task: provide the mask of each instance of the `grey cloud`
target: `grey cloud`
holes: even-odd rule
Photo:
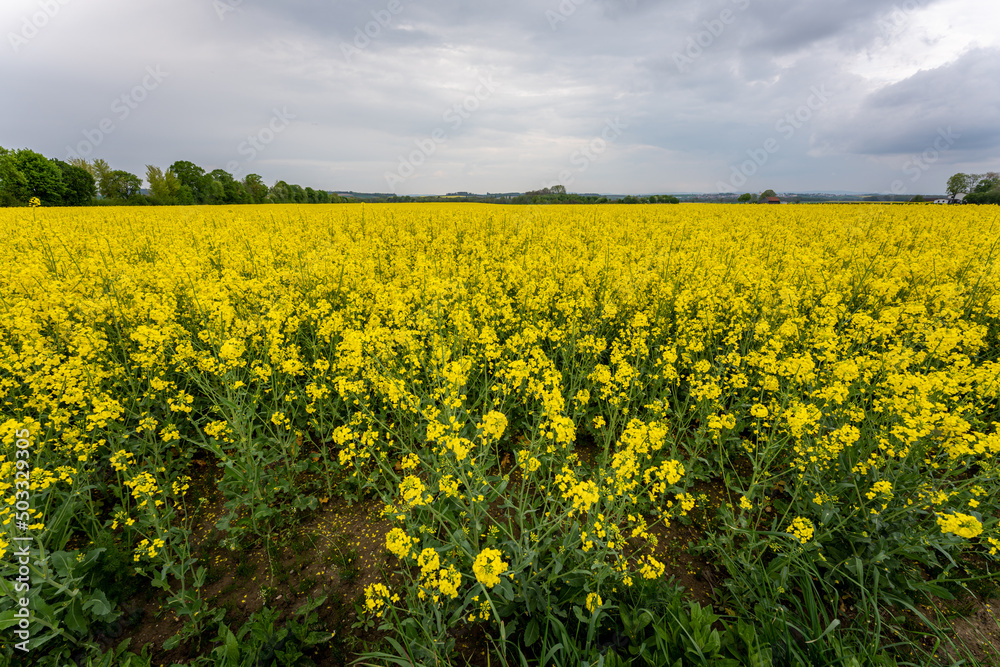
[[[499,191],[534,187],[566,166],[574,150],[594,136],[609,118],[620,117],[630,126],[575,182],[572,189],[634,191],[711,189],[732,165],[776,133],[776,123],[803,105],[813,86],[827,86],[832,98],[783,144],[758,177],[774,188],[866,189],[868,181],[886,181],[886,167],[871,164],[871,158],[922,150],[939,125],[951,125],[963,135],[948,159],[995,160],[997,144],[997,49],[969,51],[944,68],[926,71],[879,91],[844,68],[847,57],[892,40],[879,25],[901,0],[714,0],[480,0],[400,0],[395,14],[388,0],[220,0],[233,9],[220,14],[214,0],[73,1],[21,50],[0,53],[0,73],[7,93],[0,123],[0,146],[31,148],[57,158],[110,114],[113,101],[140,81],[145,67],[160,64],[171,76],[109,133],[91,156],[141,175],[147,163],[163,166],[184,158],[211,169],[242,158],[238,146],[267,123],[273,108],[288,108],[297,118],[245,167],[266,177],[331,189],[385,190],[384,172],[437,128],[447,129],[447,139],[406,186],[426,192],[472,189]],[[728,8],[734,17],[683,73],[677,69],[674,56]],[[449,126],[443,115],[473,92],[480,76],[493,76],[499,87],[458,127]],[[36,0],[12,0],[0,8],[0,35],[16,29]],[[921,0],[927,6],[956,0]],[[919,186],[934,189],[928,176]]]
[[[897,155],[925,150],[941,128],[952,128],[958,136],[952,148],[952,160],[960,160],[965,152],[975,156],[1000,146],[1000,49],[977,49],[968,52],[948,65],[919,72],[911,77],[876,92],[859,105],[856,112],[843,120],[826,138],[847,152],[865,155]]]

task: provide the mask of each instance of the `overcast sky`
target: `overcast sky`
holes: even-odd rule
[[[562,182],[569,191],[613,193],[811,191],[941,193],[951,173],[1000,170],[1000,4],[982,0],[304,0],[2,0],[0,147],[33,149],[50,157],[102,157],[114,167],[144,176],[147,163],[165,168],[178,159],[203,166],[330,190],[418,193],[525,191]]]

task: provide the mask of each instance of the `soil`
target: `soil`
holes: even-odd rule
[[[352,627],[358,620],[355,604],[362,600],[365,586],[389,577],[385,537],[392,525],[381,517],[382,503],[372,499],[351,504],[342,498],[329,498],[298,525],[250,548],[240,548],[225,539],[227,534],[214,527],[226,511],[213,466],[201,466],[191,487],[195,498],[203,498],[192,537],[200,563],[209,569],[201,595],[212,609],[226,609],[224,623],[235,633],[250,617],[265,606],[280,611],[282,620],[288,618],[308,600],[326,596],[317,611],[321,626],[331,632],[331,640],[310,656],[321,667],[347,665],[381,638],[381,634]],[[651,521],[651,532],[659,538],[655,553],[666,566],[666,576],[685,589],[685,597],[706,606],[715,602],[714,591],[723,577],[693,551],[692,547],[700,540],[716,503],[722,501],[717,485],[707,484],[695,489],[701,507],[686,524],[675,520],[669,528]],[[183,629],[183,622],[166,609],[167,593],[148,587],[123,606],[131,623],[118,638],[105,642],[108,649],[129,638],[131,651],[138,652],[146,645],[155,664],[185,663],[214,644],[215,632],[198,642],[188,642],[171,651],[162,650],[163,643]],[[464,665],[490,665],[489,639],[483,626],[477,624],[456,630],[456,648]],[[513,489],[521,482],[515,470],[510,482]],[[503,512],[497,506],[493,513],[498,520]],[[502,463],[513,467],[509,456]]]
[[[308,600],[325,596],[325,602],[316,609],[321,625],[331,631],[331,641],[311,656],[318,666],[346,665],[365,644],[377,638],[377,633],[352,630],[357,618],[354,602],[362,597],[365,585],[382,580],[385,568],[384,543],[390,524],[381,518],[381,504],[372,500],[351,504],[342,498],[328,499],[308,519],[285,532],[271,537],[270,543],[242,549],[225,541],[226,534],[214,528],[224,511],[224,501],[211,474],[192,484],[207,501],[199,513],[192,538],[200,562],[209,569],[201,595],[211,608],[225,608],[224,623],[235,632],[266,605],[288,618]],[[132,599],[125,608],[137,610],[143,621],[121,638],[131,638],[130,650],[137,652],[147,644],[155,664],[184,663],[210,645],[215,635],[204,637],[201,646],[190,641],[169,652],[162,649],[163,643],[182,629],[183,623],[166,610],[167,593],[157,590]]]

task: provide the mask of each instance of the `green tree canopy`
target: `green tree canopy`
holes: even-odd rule
[[[109,177],[112,171],[109,164],[104,159],[94,159],[90,165],[92,175],[95,177],[98,189],[102,197],[110,197],[110,195],[103,190],[101,183],[110,183]]]
[[[995,189],[1000,188],[1000,173],[996,172],[988,172],[984,174],[977,175],[977,182],[975,186],[971,188],[971,192],[976,193],[981,193],[988,192]]]
[[[970,175],[963,173],[956,173],[947,180],[946,191],[953,197],[959,193],[968,192],[971,181]]]
[[[0,206],[12,206],[26,203],[29,198],[27,186],[27,180],[17,167],[14,157],[14,153],[0,146]]]
[[[150,193],[157,203],[166,204],[176,203],[181,184],[174,172],[169,169],[164,173],[159,168],[152,165],[147,165],[146,178],[150,185]]]
[[[269,189],[263,181],[262,177],[257,174],[248,174],[243,181],[244,189],[247,194],[248,203],[258,204],[266,202],[269,193]]]
[[[237,180],[229,173],[221,169],[216,169],[209,174],[215,182],[221,184],[222,188],[221,203],[232,204],[241,204],[247,202],[247,195],[243,183]]]
[[[291,201],[290,196],[290,190],[288,184],[282,180],[278,180],[271,188],[269,192],[269,199],[274,202],[281,203],[285,203]]]
[[[113,170],[104,176],[101,186],[101,190],[108,198],[124,200],[136,195],[140,194],[142,181],[139,177],[124,170]]]
[[[985,192],[977,192],[969,194],[964,200],[964,203],[969,204],[992,204],[996,205],[1000,204],[1000,188],[996,188]]]
[[[52,160],[60,170],[65,188],[63,196],[63,204],[70,206],[86,206],[92,203],[97,194],[96,180],[89,170],[80,166],[67,163],[60,160]]]
[[[183,188],[188,188],[183,195],[179,193],[179,199],[185,200],[180,203],[195,203],[199,204],[212,203],[219,203],[224,196],[224,188],[217,188],[212,184],[217,182],[200,167],[189,161],[176,161],[169,168],[175,175]],[[186,201],[189,197],[191,201]]]
[[[28,198],[37,197],[46,205],[58,205],[63,203],[63,196],[65,192],[65,185],[62,179],[62,170],[52,161],[40,154],[27,149],[17,150],[14,156],[14,163],[17,169],[25,178]]]

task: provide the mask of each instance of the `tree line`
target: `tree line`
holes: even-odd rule
[[[338,203],[356,201],[335,194],[278,180],[273,186],[266,185],[259,174],[249,174],[241,180],[221,169],[206,172],[203,168],[189,161],[176,161],[165,170],[148,164],[145,177],[149,184],[148,192],[142,192],[142,178],[123,170],[113,170],[104,159],[73,158],[67,161],[49,158],[29,149],[11,150],[0,147],[0,206],[25,206],[33,198],[38,198],[44,206],[83,206],[99,204],[158,205],[257,204],[266,203]]]
[[[520,195],[502,198],[496,198],[496,203],[523,204],[604,204],[611,203],[636,204],[681,203],[678,198],[668,195],[652,195],[645,197],[638,197],[630,195],[618,199],[595,195],[590,195],[567,193],[564,185],[556,185],[538,190],[528,191]]]
[[[949,178],[947,182],[947,193],[953,197],[960,193],[965,193],[964,203],[981,204],[1000,204],[1000,172],[987,172],[980,174],[972,174],[958,173]]]
[[[776,192],[772,189],[768,189],[757,195],[748,192],[741,195],[736,199],[737,203],[767,203],[768,198],[777,196]]]

